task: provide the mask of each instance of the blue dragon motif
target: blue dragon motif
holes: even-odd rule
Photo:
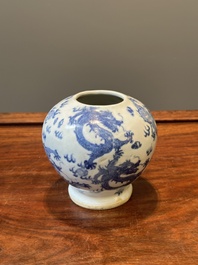
[[[138,155],[140,150],[136,150],[142,148],[143,142],[135,140],[136,136],[132,131],[125,128],[125,120],[121,113],[117,113],[114,117],[113,113],[105,108],[98,108],[95,106],[87,106],[70,108],[69,112],[73,111],[68,121],[59,114],[65,111],[62,108],[69,103],[67,99],[50,111],[45,120],[45,130],[42,134],[44,147],[50,161],[55,168],[62,176],[68,180],[70,184],[78,188],[87,189],[91,188],[93,191],[98,192],[105,190],[112,190],[121,187],[116,193],[119,195],[123,192],[123,187],[129,184],[139,176],[150,161],[150,155],[153,150],[153,145],[146,150],[147,159],[143,162]],[[134,119],[138,112],[140,116],[145,122],[143,134],[145,138],[152,137],[153,142],[157,136],[157,131],[155,122],[150,113],[140,102],[132,98],[129,98],[134,105],[125,109]],[[73,134],[72,138],[84,149],[86,158],[82,158],[83,156],[73,153],[72,146],[69,142],[69,149],[66,144],[65,148],[55,149],[48,139],[55,139],[56,142],[64,143],[64,139],[65,135],[64,130],[67,125],[70,126]],[[131,155],[126,158],[124,152],[129,147],[131,147]],[[100,156],[103,161],[99,166]],[[62,153],[63,149],[67,153]],[[110,153],[110,157],[105,155]],[[64,172],[67,168],[67,174]]]
[[[94,177],[93,183],[96,184],[101,183],[101,188],[107,190],[113,189],[116,188],[110,185],[113,178],[114,182],[119,183],[117,182],[124,184],[121,186],[126,186],[134,180],[139,176],[141,172],[137,172],[139,168],[141,162],[139,158],[136,163],[134,163],[129,160],[127,160],[119,165],[115,165],[118,160],[120,156],[118,152],[117,151],[114,155],[114,159],[110,161],[106,167],[99,167],[99,171],[98,172]]]
[[[68,97],[61,102],[60,108],[62,108],[66,105],[68,104],[70,98],[72,98],[72,96],[70,96]]]
[[[47,116],[45,120],[45,124],[46,124],[48,120],[53,119],[59,114],[60,114],[60,110],[55,108],[55,107],[51,109]]]
[[[59,152],[55,149],[56,150],[53,150],[50,148],[44,145],[44,148],[48,157],[49,157],[50,160],[52,155],[53,155],[53,158],[58,161],[60,161],[61,157],[58,153]]]
[[[47,155],[50,161],[55,168],[59,173],[62,171],[62,167],[61,166],[56,164],[54,160],[59,161],[57,162],[61,163],[60,160],[61,162],[61,157],[56,149],[54,150],[53,150],[45,145],[44,144],[44,148]]]
[[[99,110],[94,107],[85,107],[81,108],[76,108],[72,110],[77,114],[70,116],[69,123],[70,125],[74,125],[75,129],[74,130],[78,143],[84,148],[90,152],[90,156],[88,160],[85,160],[83,166],[87,169],[92,169],[96,168],[97,163],[94,161],[98,158],[110,152],[114,149],[121,155],[122,155],[120,148],[129,142],[132,143],[132,138],[133,134],[131,131],[125,132],[124,137],[125,135],[125,140],[114,139],[113,133],[118,131],[119,127],[121,127],[123,121],[115,118],[110,111],[106,110]],[[89,127],[90,132],[94,132],[95,136],[101,139],[100,143],[93,143],[87,140],[84,134],[83,129],[85,125]]]
[[[153,139],[154,141],[155,139],[157,134],[157,130],[155,122],[152,116],[149,111],[144,107],[146,106],[142,106],[136,99],[129,97],[129,99],[135,106],[137,111],[143,120],[150,125],[151,129],[151,135]],[[150,128],[148,128],[149,126],[147,125],[145,129],[145,137],[149,136],[150,134]],[[127,110],[130,112],[132,112],[128,110],[130,109]]]
[[[117,163],[122,154],[122,150],[118,149],[115,153],[112,160],[109,160],[107,165],[103,167],[101,166],[98,167],[98,171],[93,177],[93,179],[89,174],[89,170],[87,170],[83,164],[78,164],[79,167],[76,170],[73,166],[70,170],[76,178],[79,178],[90,182],[91,180],[91,184],[101,184],[101,185],[100,189],[97,189],[96,192],[99,192],[103,190],[111,190],[117,188],[112,186],[111,187],[112,181],[112,180],[117,183],[119,183],[118,182],[122,184],[121,186],[125,186],[127,185],[138,177],[142,171],[142,169],[140,173],[139,168],[139,166],[142,166],[141,161],[137,156],[137,162],[132,162],[129,160],[117,165]],[[88,184],[82,184],[81,183],[82,187],[86,187],[83,185],[90,185]],[[74,182],[71,184],[75,186]]]

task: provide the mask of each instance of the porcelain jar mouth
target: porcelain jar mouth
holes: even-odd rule
[[[74,96],[74,100],[83,105],[93,106],[98,107],[116,106],[123,104],[127,97],[127,96],[119,92],[110,90],[89,90],[81,92],[80,92],[75,95]]]

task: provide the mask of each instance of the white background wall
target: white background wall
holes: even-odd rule
[[[46,111],[62,99],[81,90],[94,89],[106,89],[117,90],[137,98],[146,104],[151,110],[170,109],[198,109],[198,0],[192,0],[0,0],[0,112],[23,111]]]

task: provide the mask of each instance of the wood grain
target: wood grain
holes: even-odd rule
[[[78,207],[70,201],[67,190],[68,184],[58,176],[48,161],[44,152],[41,141],[41,126],[38,122],[39,114],[32,115],[34,122],[30,123],[3,123],[0,127],[0,185],[1,189],[0,196],[0,264],[4,265],[21,264],[59,264],[77,264],[81,265],[94,264],[124,265],[129,264],[140,265],[144,264],[193,265],[198,264],[198,213],[198,122],[194,120],[178,121],[158,121],[158,131],[159,139],[154,156],[149,166],[140,178],[133,183],[134,191],[131,199],[124,205],[114,209],[103,211],[93,211]],[[160,113],[156,114],[160,117]]]
[[[47,114],[47,113],[43,112],[37,113],[33,113],[29,112],[31,113],[0,113],[0,124],[30,124],[43,123],[44,120]],[[198,121],[198,110],[182,110],[180,111],[153,111],[151,112],[153,116],[157,122],[163,122],[170,121],[168,122],[183,121]]]

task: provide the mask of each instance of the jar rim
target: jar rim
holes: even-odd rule
[[[124,94],[123,93],[111,90],[87,90],[78,93],[73,96],[76,101],[78,101],[78,103],[85,105],[91,105],[100,107],[104,107],[116,105],[116,106],[121,104],[126,100],[127,96]],[[99,97],[101,97],[102,96],[106,96],[107,101],[109,98],[110,102],[109,103],[99,102],[100,101]],[[90,96],[90,101],[92,96],[96,96],[95,99],[96,102],[95,103],[89,102],[89,98]],[[97,97],[98,95],[98,100],[97,101]]]

